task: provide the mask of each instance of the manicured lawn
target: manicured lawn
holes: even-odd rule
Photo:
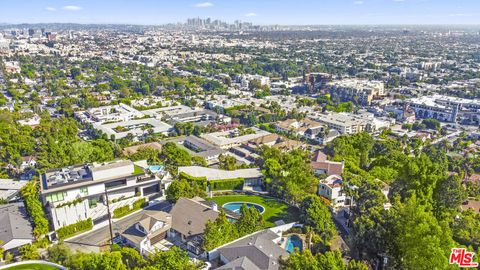
[[[49,265],[43,264],[21,264],[23,265],[18,265],[7,268],[5,269],[8,270],[56,270],[60,269]]]
[[[218,205],[220,207],[229,202],[247,202],[259,204],[265,208],[263,215],[265,222],[265,227],[271,227],[275,226],[274,221],[282,220],[286,223],[294,222],[299,220],[299,211],[296,207],[291,207],[284,203],[277,200],[277,199],[270,197],[264,197],[252,195],[227,195],[225,196],[221,196],[210,198],[207,200],[215,201]]]

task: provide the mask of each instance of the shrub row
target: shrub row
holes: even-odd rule
[[[87,231],[92,229],[93,227],[92,219],[90,217],[89,219],[80,221],[76,223],[63,227],[57,230],[57,235],[60,240],[62,240],[69,237],[82,232]]]
[[[35,238],[39,238],[43,235],[47,234],[49,230],[49,224],[44,212],[42,204],[39,197],[39,190],[38,181],[32,180],[25,185],[21,190],[21,194],[24,199],[27,211],[32,220],[34,225],[34,229],[33,231]]]
[[[244,180],[243,178],[235,178],[233,179],[227,179],[221,180],[209,181],[210,185],[210,190],[243,190]]]
[[[113,213],[113,217],[116,218],[120,218],[130,213],[140,209],[145,206],[146,206],[147,202],[145,201],[145,197],[134,202],[131,209],[130,205],[127,205],[114,209]]]
[[[180,172],[179,178],[181,179],[185,179],[189,181],[190,182],[195,182],[201,189],[206,190],[207,185],[207,181],[206,177],[194,177],[187,174],[183,172]]]

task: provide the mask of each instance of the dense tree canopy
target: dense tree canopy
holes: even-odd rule
[[[311,157],[308,152],[300,150],[294,150],[290,152],[282,152],[275,148],[264,148],[261,154],[264,161],[262,167],[266,182],[267,188],[271,194],[295,203],[299,203],[306,196],[315,192],[317,181],[310,166],[310,161]]]

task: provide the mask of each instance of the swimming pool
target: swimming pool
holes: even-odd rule
[[[164,168],[163,167],[162,165],[152,165],[147,168],[153,173],[155,173],[160,171]]]
[[[290,253],[294,252],[295,248],[298,248],[300,252],[301,250],[302,252],[303,246],[302,240],[299,236],[295,235],[290,235],[287,240],[286,246],[285,247],[286,251]]]
[[[224,204],[223,207],[224,208],[237,213],[239,212],[242,205],[245,204],[246,204],[248,208],[254,207],[261,213],[263,213],[265,210],[266,209],[262,206],[258,204],[245,202],[230,202]]]

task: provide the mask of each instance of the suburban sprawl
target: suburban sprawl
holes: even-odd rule
[[[453,247],[479,253],[480,241],[480,28],[465,26],[261,26],[240,21],[228,22],[207,18],[193,18],[181,23],[157,26],[56,24],[0,25],[0,244],[2,265],[28,261],[5,269],[144,269],[292,270],[459,269],[447,264]]]

